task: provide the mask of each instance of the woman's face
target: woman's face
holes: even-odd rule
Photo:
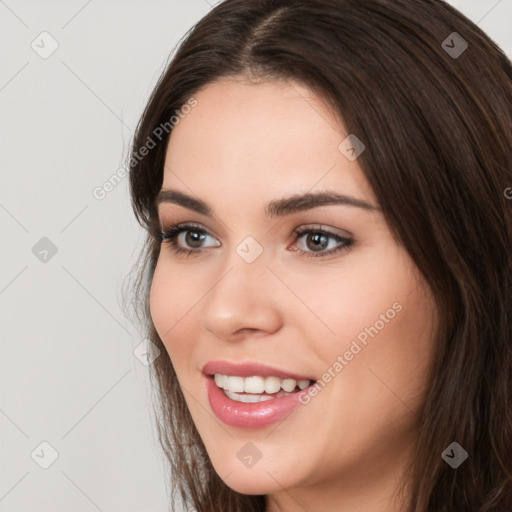
[[[193,223],[173,240],[177,247],[194,254],[177,253],[168,239],[162,245],[152,285],[150,301],[152,319],[172,361],[191,414],[217,473],[233,489],[244,494],[271,494],[282,503],[327,503],[342,495],[347,505],[353,496],[369,505],[385,498],[396,483],[415,436],[415,424],[426,388],[432,357],[435,310],[431,292],[406,251],[396,243],[351,147],[345,127],[312,91],[296,83],[274,82],[256,83],[234,80],[212,83],[194,96],[198,103],[174,128],[168,147],[162,188],[194,198],[187,203],[168,193],[159,204],[159,216],[164,229],[176,224]],[[274,383],[293,386],[293,381],[276,379],[280,374],[319,382],[294,395],[242,404],[235,394],[245,386],[260,400],[258,386],[268,384],[268,394],[275,393]],[[324,193],[348,196],[352,202],[315,202],[314,195]],[[250,367],[206,366],[210,362],[269,365],[272,369]],[[230,388],[231,400],[206,374],[218,373],[236,378],[219,377],[219,383]],[[312,197],[276,207],[275,202],[313,193]],[[372,141],[362,141],[371,152]],[[240,379],[253,374],[261,379]],[[373,491],[361,494],[362,487]]]

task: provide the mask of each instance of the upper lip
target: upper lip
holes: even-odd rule
[[[254,376],[260,376],[265,377],[274,376],[282,379],[311,380],[315,381],[316,379],[310,376],[305,375],[301,375],[297,373],[283,370],[260,363],[256,362],[237,363],[226,361],[210,361],[203,366],[202,371],[204,375],[209,376],[216,374],[216,373],[224,375],[247,377]]]

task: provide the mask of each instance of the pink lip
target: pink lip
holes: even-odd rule
[[[256,363],[240,364],[219,361],[207,363],[203,368],[209,402],[212,410],[219,419],[230,426],[245,428],[260,428],[282,420],[294,410],[300,403],[299,398],[302,393],[307,393],[309,388],[300,391],[291,395],[257,403],[245,403],[232,400],[225,395],[223,391],[215,383],[213,374],[218,373],[246,377],[255,375],[260,376],[275,376],[281,378],[292,378],[296,380],[316,380],[307,376],[303,376],[262,365]]]
[[[258,428],[263,427],[284,419],[292,410],[300,404],[299,397],[302,393],[307,392],[308,388],[289,396],[281,397],[266,401],[254,403],[245,403],[232,400],[225,395],[223,391],[216,384],[213,377],[205,377],[208,397],[211,408],[217,417],[226,424],[231,426],[245,428]]]
[[[309,376],[304,376],[258,363],[248,363],[238,364],[225,361],[211,361],[204,365],[202,369],[203,374],[207,376],[213,375],[216,373],[226,375],[246,377],[255,376],[260,376],[264,377],[273,376],[283,379],[288,378],[298,380],[316,380],[316,378]]]

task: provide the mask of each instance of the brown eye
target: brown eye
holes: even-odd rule
[[[192,248],[200,248],[206,236],[204,232],[189,230],[187,230],[181,233],[185,233],[185,245]]]
[[[321,257],[333,255],[343,250],[347,250],[354,243],[354,239],[346,238],[334,233],[318,229],[304,229],[294,231],[297,236],[296,238],[298,247],[298,251],[308,257]]]
[[[310,249],[314,251],[325,249],[328,245],[329,241],[329,237],[322,233],[314,233],[312,234],[308,234],[306,238],[306,246]]]
[[[162,229],[159,236],[160,243],[168,243],[173,251],[177,254],[184,255],[198,255],[205,252],[204,249],[214,246],[219,246],[220,243],[204,246],[206,237],[214,238],[203,229],[193,224],[184,223],[186,224],[174,225]]]

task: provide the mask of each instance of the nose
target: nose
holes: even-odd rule
[[[246,263],[235,253],[225,267],[202,302],[201,320],[203,328],[217,337],[229,341],[236,341],[248,335],[260,335],[274,333],[282,327],[282,317],[280,310],[283,298],[278,288],[283,286],[266,266],[266,260],[262,257],[251,263]]]

